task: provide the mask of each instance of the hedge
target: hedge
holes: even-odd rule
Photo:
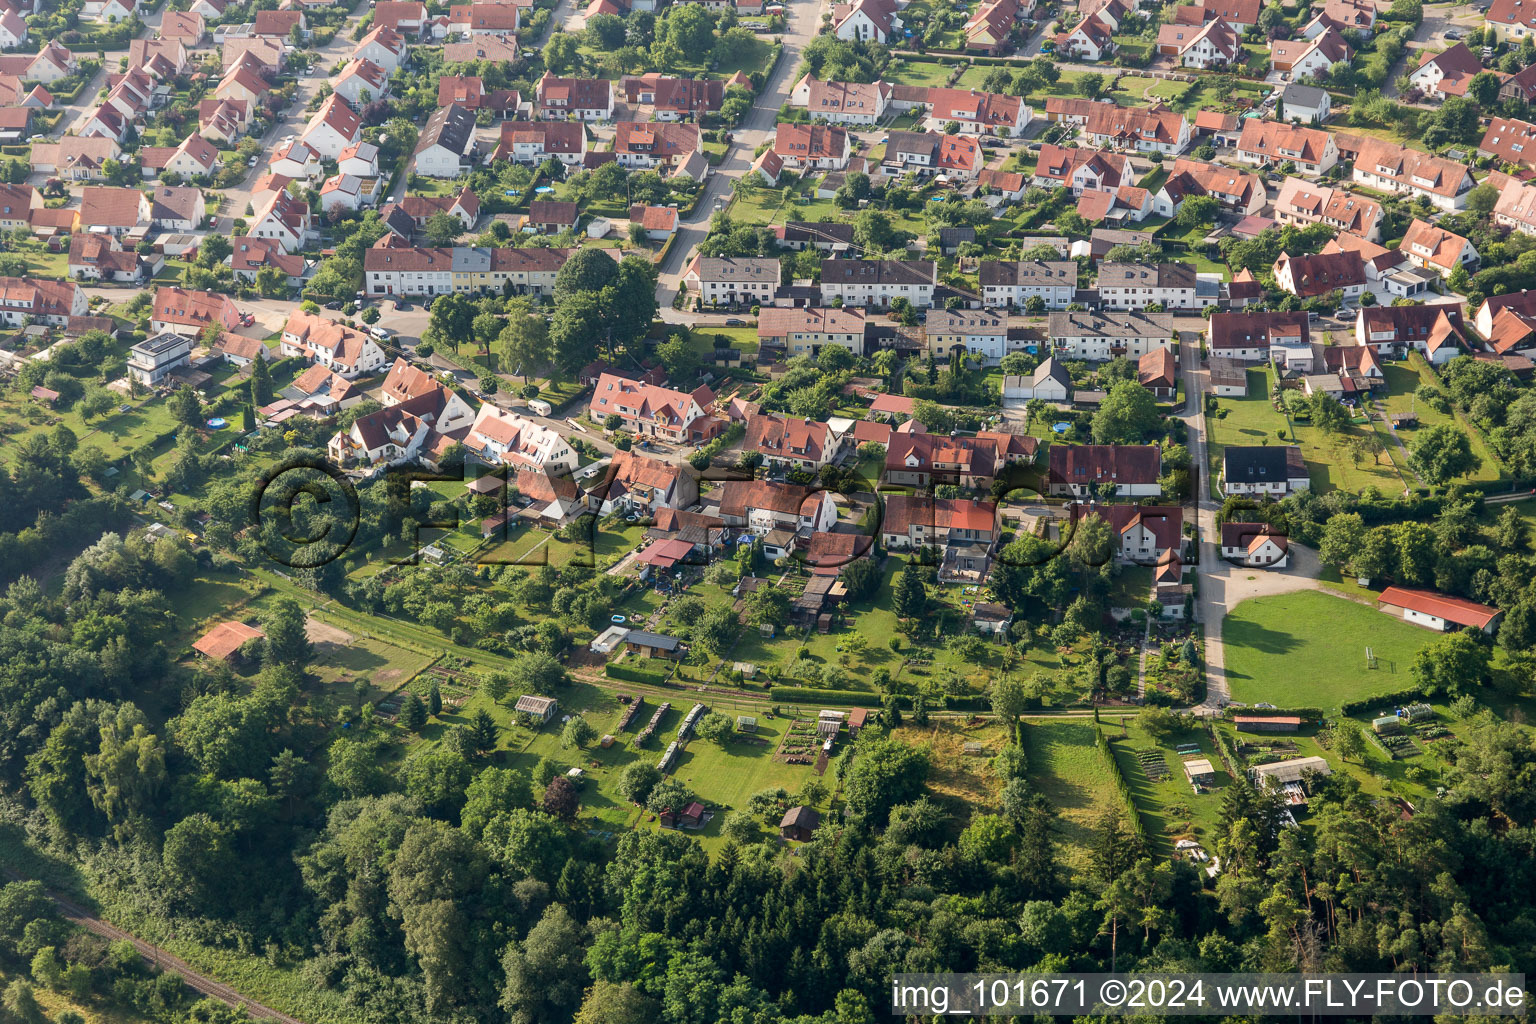
[[[857,691],[840,691],[805,687],[785,686],[770,687],[770,697],[776,703],[808,703],[879,706],[881,702],[880,694]],[[910,708],[910,700],[905,702]]]
[[[1124,804],[1132,831],[1145,850],[1148,842],[1140,812],[1133,797],[1129,783],[1118,763],[1111,745],[1101,725],[1095,727],[1097,749],[1114,779],[1119,796]]]
[[[666,682],[670,672],[658,672],[624,664],[609,664],[605,666],[604,673],[608,677],[629,682],[659,684]]]
[[[1372,697],[1346,702],[1340,705],[1340,712],[1346,716],[1369,710],[1387,703],[1399,705],[1427,699],[1420,688],[1410,688]]]

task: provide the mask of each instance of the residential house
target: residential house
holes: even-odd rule
[[[1236,156],[1239,161],[1257,166],[1292,163],[1301,173],[1315,177],[1324,174],[1339,161],[1338,149],[1331,134],[1319,129],[1252,118],[1246,120],[1237,147]]]
[[[251,35],[270,37],[280,40],[291,40],[296,30],[300,39],[305,39],[308,35],[308,24],[303,11],[288,9],[284,10],[256,10],[251,25]]]
[[[602,478],[587,491],[588,505],[601,515],[609,515],[616,511],[627,510],[654,516],[664,509],[684,509],[694,504],[698,497],[698,479],[687,467],[655,459],[633,451],[620,451],[614,455]]]
[[[536,86],[537,116],[542,119],[567,119],[572,117],[582,121],[607,121],[613,118],[614,95],[613,82],[606,79],[560,78],[546,72]]]
[[[433,215],[445,213],[457,219],[464,231],[472,231],[479,215],[480,205],[478,196],[466,186],[457,195],[433,196],[404,196],[395,206],[408,216],[415,230],[423,230]],[[569,222],[574,226],[574,218]]]
[[[945,548],[953,543],[978,544],[990,549],[999,534],[996,503],[968,498],[936,498],[925,495],[893,494],[884,498],[884,512],[880,524],[882,544],[890,551],[911,551],[926,548]]]
[[[1448,96],[1464,96],[1472,78],[1485,70],[1480,60],[1460,41],[1447,49],[1426,59],[1408,76],[1411,84],[1431,99],[1442,100]]]
[[[422,36],[427,27],[429,16],[425,4],[417,0],[380,0],[373,6],[374,26],[387,28],[407,38],[418,38]]]
[[[773,149],[784,167],[803,172],[811,169],[830,170],[843,170],[848,166],[851,150],[848,133],[844,129],[823,124],[801,125],[782,123],[777,125]]]
[[[1224,522],[1221,527],[1220,553],[1223,558],[1247,568],[1284,568],[1288,561],[1288,537],[1267,523]]]
[[[720,516],[728,526],[743,527],[754,536],[762,537],[777,530],[784,530],[807,542],[813,533],[829,530],[837,519],[837,509],[830,492],[817,487],[760,480],[730,480],[722,485],[719,497]]]
[[[189,49],[200,45],[206,35],[206,21],[200,13],[164,10],[156,35],[162,40],[178,42]]]
[[[289,288],[297,288],[301,286],[308,268],[302,256],[297,254],[289,254],[277,240],[242,236],[231,239],[233,249],[228,261],[236,279],[254,284],[260,271],[269,267],[274,268],[282,274]]]
[[[1056,51],[1068,59],[1078,62],[1095,62],[1112,56],[1115,49],[1114,36],[1115,27],[1100,14],[1094,14],[1083,18],[1069,31],[1058,34],[1055,39]]]
[[[1310,345],[1308,315],[1301,311],[1286,312],[1278,311],[1255,312],[1246,311],[1238,313],[1218,312],[1211,315],[1208,333],[1210,354],[1241,362],[1262,362],[1271,360],[1272,349]]]
[[[405,37],[398,32],[386,26],[375,26],[358,44],[352,54],[353,59],[366,59],[383,68],[391,75],[400,68],[407,54],[408,47]]]
[[[326,447],[330,458],[339,465],[395,465],[420,459],[431,463],[456,442],[448,432],[462,429],[462,425],[454,426],[443,416],[451,393],[445,388],[411,400],[358,417],[347,431],[336,433]]]
[[[924,308],[932,305],[934,288],[937,283],[935,262],[925,260],[851,260],[825,259],[821,266],[821,299],[824,306],[836,305],[839,299],[843,306],[889,306],[898,297],[907,299],[913,307]]]
[[[900,431],[892,434],[888,443],[885,464],[885,485],[925,488],[942,484],[953,484],[965,488],[988,489],[1005,463],[997,439],[977,436],[954,436]]]
[[[156,291],[150,317],[150,329],[157,334],[166,332],[195,336],[212,324],[225,331],[232,331],[239,326],[241,315],[231,298],[218,293],[162,285]]]
[[[44,202],[40,193],[30,185],[0,183],[0,228],[11,230],[28,228],[32,221],[33,211],[44,209]]]
[[[714,401],[713,392],[702,386],[689,394],[660,386],[624,378],[611,373],[603,373],[596,384],[589,405],[589,415],[594,422],[604,423],[609,416],[618,416],[624,429],[636,435],[660,437],[674,442],[708,440],[724,429],[724,422],[705,411]]]
[[[770,258],[712,257],[695,256],[683,278],[684,283],[697,291],[700,298],[707,304],[748,305],[768,306],[779,287],[781,279],[781,266],[778,260]]]
[[[1186,158],[1174,161],[1169,180],[1181,176],[1191,179],[1200,191],[1192,194],[1206,194],[1216,198],[1224,210],[1241,215],[1257,213],[1267,203],[1267,194],[1263,179],[1257,174]],[[1160,204],[1157,210],[1158,215],[1165,215]]]
[[[1274,39],[1269,44],[1272,71],[1296,80],[1311,80],[1325,73],[1336,63],[1347,63],[1353,59],[1354,52],[1341,32],[1336,28],[1329,26],[1314,38]]]
[[[1471,346],[1466,338],[1461,311],[1456,306],[1439,305],[1363,306],[1356,315],[1355,344],[1388,356],[1411,349],[1417,350],[1433,364],[1442,364],[1457,356],[1471,351]]]
[[[446,106],[455,104],[472,111],[485,109],[504,116],[517,110],[521,103],[520,93],[516,89],[486,90],[483,79],[477,76],[444,76],[438,79],[438,106]]]
[[[928,117],[933,122],[958,122],[961,132],[975,134],[1016,135],[1028,125],[1033,115],[1031,109],[1018,97],[972,90],[932,87],[927,90],[926,103],[929,108]]]
[[[389,75],[382,66],[364,58],[349,61],[340,73],[331,82],[333,92],[343,98],[355,109],[360,109],[369,103],[386,98],[389,94]]]
[[[1105,522],[1114,540],[1114,557],[1133,564],[1152,566],[1170,554],[1179,559],[1183,545],[1183,509],[1178,506],[1073,502],[1066,507],[1073,527],[1090,516],[1097,516]]]
[[[977,182],[981,190],[996,192],[1004,199],[1014,202],[1021,200],[1030,181],[1023,174],[1016,172],[1006,172],[989,169],[983,169],[978,173]]]
[[[415,173],[432,177],[455,178],[463,176],[472,164],[475,145],[475,114],[459,105],[448,105],[433,112],[419,136],[415,151]]]
[[[1172,313],[1121,312],[1101,314],[1082,312],[1052,312],[1049,317],[1048,332],[1053,350],[1065,358],[1095,361],[1107,361],[1121,356],[1138,360],[1146,353],[1169,344],[1176,334]]]
[[[675,235],[679,221],[678,211],[676,207],[636,205],[629,208],[628,217],[631,225],[639,225],[647,240],[658,242],[665,242]]]
[[[338,160],[342,152],[360,141],[360,118],[339,96],[333,94],[325,99],[307,124],[300,140],[324,160]]]
[[[893,86],[882,81],[871,83],[821,82],[807,73],[796,85],[791,94],[790,103],[805,108],[812,120],[859,125],[874,125],[884,117],[891,98]],[[636,79],[626,79],[626,91],[630,88],[629,83]]]
[[[284,326],[278,349],[284,357],[299,357],[312,364],[316,363],[349,380],[375,372],[385,365],[385,355],[379,345],[366,333],[320,315],[294,309],[290,314]]]
[[[627,168],[652,169],[681,162],[703,151],[699,128],[696,124],[684,123],[620,121],[616,123],[613,150],[619,163]]]
[[[1159,496],[1161,492],[1161,451],[1154,445],[1052,445],[1049,450],[1048,491],[1051,495],[1085,498],[1106,498],[1110,496],[1128,498]]]
[[[861,41],[887,44],[902,30],[903,24],[897,13],[897,0],[854,0],[850,2],[833,3],[831,9],[833,34],[839,39],[851,42]]]
[[[1353,163],[1353,180],[1373,188],[1425,198],[1438,209],[1445,211],[1461,210],[1465,205],[1467,194],[1476,184],[1464,163],[1397,146],[1385,140],[1367,137],[1361,140],[1360,150]]]
[[[1182,66],[1204,69],[1220,68],[1243,59],[1244,54],[1238,32],[1224,20],[1218,17],[1199,25],[1165,24],[1158,28],[1157,53],[1177,57]]]
[[[298,252],[304,248],[309,237],[313,232],[312,213],[309,203],[284,189],[279,189],[270,193],[255,209],[255,213],[249,223],[247,235],[255,238],[272,240],[288,253]]]
[[[1040,299],[1046,309],[1063,309],[1074,301],[1078,283],[1079,265],[1074,261],[1008,261],[986,260],[979,265],[979,280],[984,305],[989,308],[1009,307],[1023,309],[1030,299]]]
[[[136,344],[130,350],[126,365],[128,376],[133,380],[147,387],[154,387],[159,385],[176,370],[189,364],[194,342],[193,338],[172,333],[161,333]]]
[[[717,79],[678,78],[653,73],[640,76],[628,76],[623,79],[626,101],[631,105],[647,105],[653,108],[657,119],[667,121],[701,117],[720,111],[724,98],[727,83]]]
[[[1172,155],[1182,153],[1190,144],[1190,125],[1183,115],[1159,106],[1148,108],[1123,108],[1111,103],[1093,103],[1085,118],[1082,131],[1089,143],[1095,147]]]
[[[1089,190],[1115,190],[1134,181],[1127,158],[1124,154],[1079,147],[1068,148],[1048,143],[1041,145],[1031,183],[1044,187],[1069,187],[1075,197]]]
[[[118,283],[143,284],[153,273],[150,261],[131,249],[124,249],[117,235],[105,233],[87,233],[70,235],[69,250],[66,267],[69,278],[76,280],[104,281]]]
[[[510,412],[504,412],[493,405],[482,405],[463,443],[473,453],[486,462],[514,467],[518,469],[572,471],[577,467],[578,457],[569,440],[557,431]]]
[[[771,413],[757,413],[748,417],[741,450],[759,454],[768,466],[815,471],[839,458],[844,450],[847,437],[827,424],[808,418],[786,417]]]
[[[1402,249],[1408,256],[1408,261],[1417,267],[1425,267],[1445,278],[1458,267],[1466,267],[1469,271],[1475,268],[1478,262],[1477,248],[1467,238],[1415,217],[1403,238]]]
[[[1507,227],[1528,235],[1536,235],[1536,187],[1495,171],[1488,177],[1488,182],[1501,190],[1493,211],[1493,219],[1496,224]],[[36,166],[36,146],[34,144],[34,170]]]
[[[206,219],[206,206],[201,188],[162,186],[154,189],[150,196],[150,223],[161,231],[189,233],[200,229]]]
[[[1484,15],[1484,29],[1494,39],[1500,38],[1520,40],[1529,34],[1536,33],[1536,10],[1518,0],[1492,0]]]
[[[1138,358],[1138,382],[1156,397],[1162,399],[1172,399],[1177,395],[1178,373],[1177,361],[1172,349],[1165,345],[1149,350]]]
[[[1299,445],[1228,445],[1223,448],[1220,482],[1221,494],[1279,498],[1310,487],[1310,480]]]
[[[1314,298],[1338,291],[1345,299],[1358,298],[1365,289],[1366,275],[1363,261],[1357,252],[1343,251],[1334,253],[1291,256],[1283,251],[1272,268],[1277,286],[1282,290],[1302,298]]]
[[[763,307],[758,315],[758,334],[761,347],[782,349],[787,356],[802,355],[817,356],[823,347],[833,345],[844,348],[857,356],[864,355],[865,345],[866,313],[859,308],[807,307]]]
[[[1536,124],[1512,118],[1492,117],[1478,148],[1479,155],[1493,157],[1500,162],[1521,167],[1536,167]]]
[[[1326,0],[1318,12],[1303,28],[1301,34],[1303,38],[1316,38],[1331,29],[1339,33],[1354,32],[1367,38],[1375,28],[1377,21],[1377,0]]]
[[[555,121],[543,122],[509,121],[501,123],[500,140],[494,159],[537,165],[552,156],[568,166],[580,166],[587,153],[586,131],[580,123]]]
[[[1100,301],[1106,309],[1127,310],[1142,310],[1153,304],[1161,305],[1165,309],[1190,310],[1215,305],[1216,296],[1198,288],[1196,269],[1193,264],[1180,262],[1151,264],[1106,262],[1100,265],[1097,286]]]
[[[954,353],[980,355],[987,366],[998,366],[1008,350],[1008,324],[1006,315],[992,310],[946,309],[931,307],[925,312],[926,345],[931,357],[945,361]]]
[[[1051,403],[1064,403],[1069,402],[1073,391],[1070,375],[1061,361],[1049,355],[1036,368],[1031,376],[1009,375],[1004,376],[1001,393],[1002,405],[1006,408],[1021,406],[1033,399]]]
[[[1274,205],[1274,218],[1281,224],[1307,225],[1317,223],[1326,223],[1340,230],[1372,242],[1380,241],[1383,212],[1380,202],[1338,189],[1293,177],[1286,177]]]
[[[245,36],[226,36],[221,45],[221,70],[226,74],[238,64],[245,64],[257,70],[266,78],[274,78],[282,73],[286,64],[286,45],[281,41],[265,37]]]
[[[1327,120],[1331,112],[1331,98],[1326,89],[1291,81],[1283,90],[1277,114],[1281,119],[1295,123],[1318,125]]]
[[[535,232],[545,234],[557,234],[563,231],[574,231],[579,218],[579,207],[577,203],[539,200],[535,200],[530,203],[527,226]]]
[[[81,221],[94,232],[118,235],[127,233],[142,225],[148,227],[150,220],[150,202],[144,193],[132,188],[86,186],[82,191],[80,213]]]

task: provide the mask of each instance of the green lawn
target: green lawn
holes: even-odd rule
[[[949,74],[953,71],[953,67],[935,62],[902,59],[891,64],[882,75],[883,80],[895,84],[902,84],[918,86],[943,86],[948,80]]]
[[[1273,378],[1268,367],[1249,368],[1246,398],[1219,398],[1215,415],[1206,416],[1210,434],[1209,455],[1213,477],[1219,475],[1222,449],[1228,444],[1245,445],[1299,443],[1314,490],[1319,493],[1334,489],[1358,491],[1372,485],[1389,494],[1401,493],[1405,485],[1395,466],[1389,438],[1382,438],[1385,451],[1374,459],[1366,453],[1356,465],[1353,452],[1354,440],[1366,437],[1371,427],[1358,424],[1331,436],[1300,421],[1294,424],[1294,434],[1287,426],[1286,417],[1274,408],[1270,396]]]
[[[1422,384],[1440,386],[1428,364],[1418,353],[1412,353],[1406,363],[1389,363],[1384,366],[1384,373],[1390,392],[1381,403],[1389,413],[1413,412],[1419,418],[1419,430],[1443,423],[1455,423],[1467,434],[1473,450],[1482,460],[1481,467],[1467,478],[1468,483],[1490,483],[1506,478],[1501,465],[1489,450],[1480,433],[1461,420],[1460,416],[1440,412],[1427,404],[1414,399],[1413,392]],[[1399,432],[1404,445],[1411,445],[1416,428],[1405,428]]]
[[[1245,703],[1267,702],[1284,707],[1336,708],[1344,702],[1410,687],[1410,666],[1415,655],[1435,634],[1345,598],[1311,591],[1246,600],[1228,614],[1223,623],[1223,651],[1233,701]],[[1379,667],[1369,671],[1365,664],[1365,647],[1371,647]]]
[[[1095,736],[1093,722],[1085,717],[1082,721],[1054,720],[1028,724],[1024,730],[1029,767],[1029,782],[1034,790],[1044,795],[1059,812],[1059,834],[1063,844],[1063,859],[1071,869],[1081,871],[1088,867],[1094,828],[1103,812],[1116,808],[1117,800],[1113,784],[1095,746]]]
[[[1171,840],[1183,838],[1202,840],[1208,845],[1213,843],[1219,822],[1222,791],[1231,781],[1213,741],[1203,727],[1177,733],[1162,741],[1156,740],[1141,728],[1136,717],[1104,714],[1102,718],[1106,735],[1111,738],[1117,761],[1130,786],[1133,797],[1149,837],[1161,837],[1166,846],[1164,852],[1171,853]],[[1187,743],[1198,743],[1202,755],[1217,768],[1215,784],[1196,794],[1183,770],[1183,757],[1176,752],[1176,746]],[[1153,780],[1141,758],[1147,754],[1160,755],[1169,772],[1159,780]]]

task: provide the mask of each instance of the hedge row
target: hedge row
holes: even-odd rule
[[[808,703],[879,706],[881,702],[880,696],[874,693],[854,691],[843,691],[791,686],[776,686],[770,688],[770,697],[776,703]]]
[[[1132,832],[1141,844],[1144,850],[1148,848],[1148,841],[1141,815],[1134,799],[1129,783],[1120,767],[1101,725],[1096,725],[1096,746],[1114,781],[1119,795],[1125,807]]]
[[[1351,715],[1389,704],[1396,706],[1426,699],[1422,691],[1417,688],[1409,688],[1363,699],[1346,702],[1340,705],[1341,714]]]
[[[631,682],[651,684],[661,684],[666,682],[670,672],[659,672],[619,663],[606,665],[604,671],[605,675],[611,678]]]

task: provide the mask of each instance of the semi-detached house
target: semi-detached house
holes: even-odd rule
[[[955,352],[982,356],[987,366],[997,366],[1007,352],[1008,323],[1006,315],[990,310],[982,310],[929,308],[926,314],[926,344],[928,352],[937,360],[946,360]]]
[[[638,435],[659,437],[673,441],[690,441],[707,440],[723,429],[724,422],[706,413],[706,407],[714,401],[713,393],[703,385],[690,394],[608,373],[603,373],[596,383],[589,404],[589,415],[594,422],[604,423],[611,414],[619,417],[625,430]]]
[[[66,326],[71,318],[87,315],[88,307],[84,291],[75,282],[28,278],[0,277],[0,322],[13,328],[32,322],[56,326]]]
[[[1139,310],[1155,303],[1166,309],[1194,309],[1216,304],[1219,289],[1210,289],[1201,297],[1195,266],[1187,263],[1164,263],[1154,264],[1106,262],[1101,264],[1096,285],[1101,304],[1107,309],[1124,310]]]
[[[1105,361],[1120,357],[1139,360],[1143,355],[1169,344],[1175,333],[1173,315],[1166,313],[1145,313],[1128,311],[1102,314],[1084,312],[1054,312],[1050,314],[1048,328],[1052,348],[1066,358]]]
[[[905,298],[912,306],[921,308],[931,306],[936,279],[936,266],[933,261],[853,260],[825,259],[821,266],[821,292],[823,305],[833,305],[840,301],[842,306],[889,306],[897,298]]]
[[[1161,495],[1161,453],[1157,446],[1097,445],[1052,445],[1049,451],[1048,490],[1051,495],[1089,498],[1111,496],[1129,498]]]
[[[1476,184],[1465,164],[1398,146],[1380,139],[1364,138],[1353,163],[1353,180],[1370,187],[1424,198],[1441,211],[1457,211],[1465,206],[1467,194]]]
[[[1063,309],[1074,301],[1078,283],[1078,264],[1074,261],[989,261],[980,263],[979,278],[984,305],[990,308],[1016,307],[1022,309],[1030,298],[1040,297],[1047,309]]]
[[[744,481],[739,480],[723,483],[720,496],[720,515],[727,525],[744,527],[755,536],[763,536],[777,530],[788,531],[807,541],[812,533],[830,529],[837,520],[836,506],[829,491],[801,485],[760,480]]]
[[[685,283],[696,290],[704,303],[719,304],[741,304],[765,306],[772,302],[781,280],[781,265],[778,260],[769,258],[727,257],[712,257],[696,256],[683,277]]]
[[[1300,311],[1220,312],[1212,314],[1209,326],[1209,346],[1212,355],[1247,363],[1269,361],[1273,347],[1292,348],[1310,343],[1307,313]]]
[[[1339,152],[1332,135],[1323,130],[1253,118],[1246,120],[1236,150],[1239,161],[1253,165],[1292,163],[1301,173],[1312,176],[1322,175],[1338,162]]]
[[[857,357],[863,355],[865,350],[866,315],[863,310],[855,308],[809,307],[764,307],[758,317],[759,345],[769,348],[779,348],[787,355],[818,355],[822,348],[832,345],[846,349]]]
[[[786,417],[770,413],[757,413],[747,417],[742,451],[758,453],[768,465],[815,471],[836,460],[843,452],[846,439],[851,436],[837,432],[827,423],[806,418]]]
[[[279,344],[280,355],[301,358],[312,364],[318,364],[349,380],[381,369],[386,361],[384,351],[367,333],[315,314],[295,309],[286,321]]]

